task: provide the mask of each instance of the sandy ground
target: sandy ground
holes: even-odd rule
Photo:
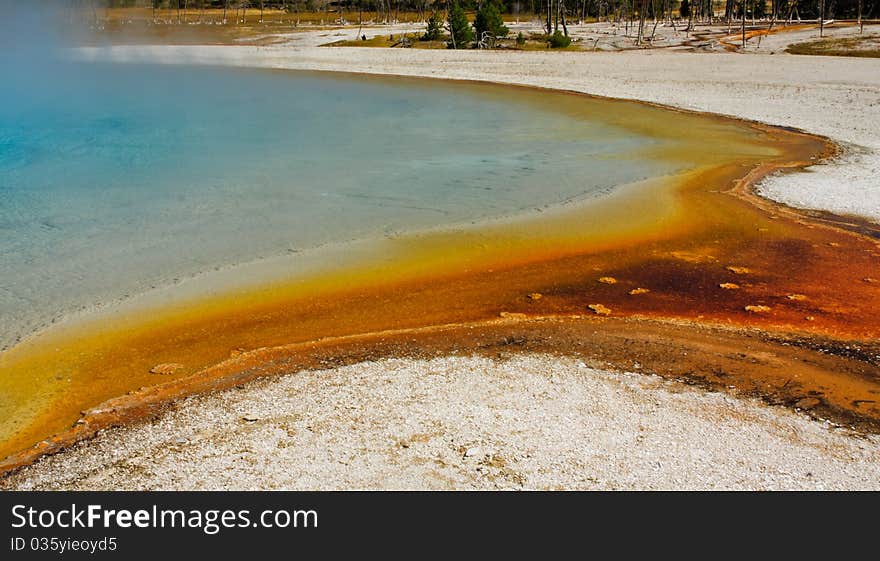
[[[858,26],[849,24],[839,24],[827,26],[821,36],[818,26],[813,25],[808,28],[780,33],[774,33],[760,38],[760,40],[749,41],[749,50],[771,54],[778,53],[782,54],[788,46],[797,43],[809,42],[821,39],[856,37],[860,35]],[[880,34],[880,26],[874,25],[869,25],[864,28],[862,35],[869,36]]]
[[[504,362],[465,358],[367,363],[321,372],[305,372],[183,402],[152,423],[110,431],[0,481],[1,487],[29,489],[336,489],[340,488],[475,489],[880,489],[880,439],[854,436],[791,411],[720,394],[706,393],[650,376],[596,371],[569,359],[533,355]],[[809,172],[772,178],[761,187],[765,194],[794,205],[858,214],[880,221],[880,60],[677,51],[673,49],[603,53],[493,52],[398,49],[318,48],[332,37],[305,36],[276,47],[125,47],[80,50],[81,57],[362,72],[494,81],[558,88],[737,116],[826,135],[845,146],[845,153],[834,163],[814,166]],[[762,45],[775,53],[785,46],[768,41]]]
[[[134,46],[79,50],[79,57],[131,61],[156,61],[374,73],[493,81],[564,89],[611,97],[643,100],[687,109],[717,113],[791,127],[830,137],[845,148],[838,160],[811,168],[808,172],[770,178],[759,188],[764,195],[795,206],[861,215],[880,222],[880,59],[762,54],[763,48],[747,54],[715,52],[683,52],[667,49],[615,52],[469,51],[318,47],[306,46],[337,39],[331,31],[304,33],[300,44],[268,47]],[[813,31],[795,32],[787,41],[809,39]],[[783,45],[777,38],[771,53]]]
[[[740,29],[737,21],[730,28],[726,25],[695,23],[692,29],[687,29],[687,22],[648,22],[641,43],[637,42],[637,25],[629,25],[625,22],[601,22],[581,24],[573,23],[568,25],[569,34],[576,47],[585,50],[606,51],[637,50],[649,48],[682,51],[725,52],[731,44],[738,47],[741,41]],[[297,31],[288,33],[276,33],[243,40],[242,44],[269,39],[288,47],[315,47],[342,40],[356,40],[362,35],[371,38],[381,35],[399,35],[405,33],[424,33],[425,24],[403,23],[398,24],[355,26],[340,26],[336,28],[311,29],[305,26]],[[746,51],[770,54],[783,53],[789,44],[819,39],[819,29],[814,22],[801,22],[793,21],[791,26],[778,23],[773,24],[773,31],[785,31],[748,39]],[[506,22],[511,37],[521,33],[528,37],[532,34],[544,34],[543,22],[538,19],[521,19]],[[827,25],[823,37],[850,37],[858,34],[858,28],[850,24]],[[769,29],[769,22],[748,23],[747,32]],[[869,26],[865,34],[879,31]]]
[[[218,394],[188,399],[151,424],[108,431],[59,455],[50,457],[0,483],[5,488],[48,489],[672,489],[880,489],[880,438],[857,438],[797,413],[718,393],[707,393],[653,376],[598,371],[572,359],[535,355],[498,361],[481,358],[441,358],[428,361],[394,360],[298,373]]]

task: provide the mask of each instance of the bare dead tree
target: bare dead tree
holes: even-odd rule
[[[695,10],[695,9],[692,5],[689,10],[688,17],[688,24],[686,30],[686,37],[688,37],[690,32],[692,31],[693,23],[693,18]]]
[[[725,7],[725,15],[727,22],[727,32],[729,36],[732,29],[733,5],[733,0],[726,0]]]
[[[356,40],[361,38],[362,34],[363,21],[362,17],[363,13],[363,0],[358,0],[359,13],[358,16],[358,22],[359,26],[356,38]]]
[[[788,21],[790,25],[793,17],[796,17],[798,22],[802,21],[801,20],[798,8],[797,0],[794,0],[792,7],[790,11]]]
[[[654,19],[654,23],[650,37],[650,41],[653,43],[654,37],[655,39],[656,30],[660,21],[660,18],[658,18],[658,8],[656,2],[656,0],[652,0],[652,8]]]
[[[556,0],[556,8],[554,14],[554,33],[558,31],[559,25],[560,5],[560,1]]]
[[[547,34],[550,35],[553,33],[552,26],[552,0],[547,0],[547,15],[546,20]]]
[[[773,10],[766,34],[766,36],[770,34],[777,19],[778,15],[779,3],[774,1],[773,6]],[[759,38],[758,46],[760,46],[761,39]]]
[[[564,0],[557,0],[560,5],[561,19],[561,23],[563,27],[563,31],[566,38],[568,35],[567,27],[565,17],[565,9]]]
[[[639,10],[639,22],[636,41],[636,45],[640,45],[643,37],[645,21],[646,14],[647,8],[647,0],[641,0]]]
[[[246,24],[247,20],[247,9],[249,8],[249,4],[248,0],[239,0],[239,7],[241,11],[241,16],[239,17],[237,12],[236,15],[238,22],[242,24]]]
[[[859,34],[863,34],[863,24],[864,26],[863,17],[863,0],[858,0],[858,18]]]

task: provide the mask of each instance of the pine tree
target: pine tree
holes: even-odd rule
[[[450,8],[448,14],[447,25],[450,32],[450,39],[447,43],[448,48],[456,49],[467,48],[474,39],[474,33],[465,13],[458,2],[454,2]]]
[[[438,41],[442,36],[443,32],[442,21],[437,13],[434,11],[428,20],[425,33],[422,37],[422,41]]]
[[[567,36],[560,30],[556,30],[549,38],[549,44],[551,48],[555,49],[562,48],[566,48],[571,45],[571,38]]]
[[[684,19],[690,17],[690,9],[689,0],[682,0],[679,9],[680,17]]]
[[[495,38],[501,38],[508,35],[509,29],[503,24],[503,20],[498,9],[493,0],[485,0],[477,13],[474,24],[477,39],[481,41],[485,32]]]

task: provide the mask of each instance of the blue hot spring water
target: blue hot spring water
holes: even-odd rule
[[[67,64],[41,76],[21,78],[0,91],[0,350],[60,315],[143,291],[210,269],[317,246],[518,214],[538,207],[607,192],[615,186],[657,174],[659,164],[621,156],[652,141],[636,134],[525,102],[502,88],[313,74],[147,65]]]

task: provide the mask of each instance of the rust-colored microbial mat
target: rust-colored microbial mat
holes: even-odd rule
[[[329,271],[157,306],[141,306],[59,326],[33,337],[0,356],[0,395],[14,414],[0,421],[0,458],[18,452],[0,470],[15,467],[110,425],[152,414],[161,403],[191,392],[228,387],[254,376],[383,356],[462,352],[502,353],[524,351],[570,353],[607,365],[631,369],[636,362],[644,370],[762,396],[769,401],[811,409],[873,431],[880,423],[878,353],[880,294],[880,254],[875,227],[858,221],[797,212],[762,200],[752,194],[749,185],[772,170],[806,165],[830,154],[833,147],[815,137],[759,125],[631,103],[534,90],[536,102],[556,104],[575,118],[584,105],[603,104],[608,123],[635,128],[663,139],[662,148],[643,156],[680,162],[680,173],[624,188],[610,197],[517,219],[380,241]],[[34,443],[60,433],[33,448]]]

